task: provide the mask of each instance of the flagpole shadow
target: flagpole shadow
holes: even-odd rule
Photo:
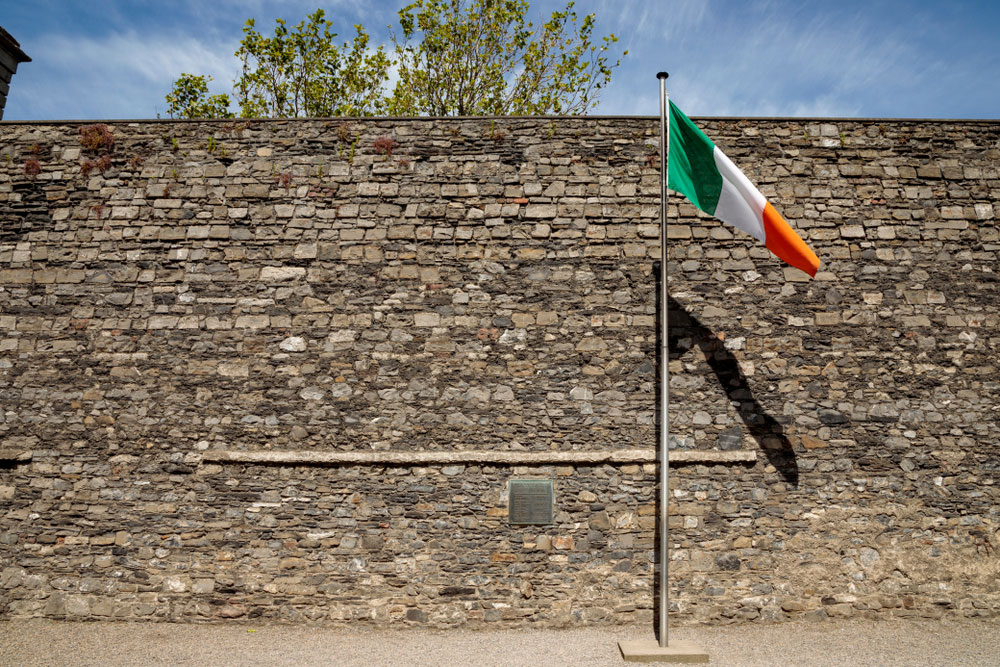
[[[669,337],[669,353],[671,360],[680,359],[694,347],[699,348],[731,403],[737,407],[737,413],[749,432],[771,464],[787,483],[797,488],[799,481],[799,471],[793,447],[780,422],[767,412],[756,398],[736,359],[725,347],[713,331],[707,327],[672,297],[668,297]]]

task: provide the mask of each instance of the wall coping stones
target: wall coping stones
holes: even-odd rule
[[[26,120],[0,120],[0,126],[14,125],[29,126],[85,125],[100,123],[112,125],[145,124],[164,124],[179,125],[255,123],[305,123],[321,121],[348,121],[352,123],[471,121],[530,121],[547,120],[592,122],[597,121],[659,121],[659,116],[638,114],[634,115],[598,115],[576,116],[555,115],[539,116],[405,116],[341,117],[258,118],[194,119],[159,118],[135,119],[58,119]],[[826,122],[863,124],[867,123],[976,124],[997,124],[998,118],[980,118],[858,117],[790,116],[726,116],[698,115],[689,117],[695,120],[709,122],[784,122],[807,123]]]
[[[553,464],[577,464],[582,465],[612,463],[632,464],[657,462],[657,452],[653,449],[627,449],[602,451],[550,451],[546,452],[481,450],[447,451],[255,451],[220,450],[200,454],[202,462],[223,463],[255,463],[291,465],[314,464],[349,465],[356,464],[414,465],[462,463],[485,463],[514,465]],[[669,463],[714,464],[757,462],[757,452],[750,450],[723,451],[703,450],[686,450],[669,452]]]

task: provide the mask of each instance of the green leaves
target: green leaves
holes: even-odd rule
[[[509,115],[582,114],[597,106],[600,89],[610,81],[612,69],[620,64],[620,59],[610,63],[609,50],[618,39],[612,34],[594,43],[595,16],[591,13],[580,20],[569,1],[564,11],[556,12],[539,28],[525,18],[529,7],[527,0],[416,0],[399,11],[400,35],[392,34],[398,60],[399,79],[389,105],[390,113],[401,115]]]
[[[595,15],[578,17],[571,2],[538,28],[526,18],[529,0],[415,0],[399,10],[399,34],[391,34],[396,59],[389,58],[384,47],[371,48],[369,35],[357,24],[354,39],[339,45],[321,8],[290,29],[283,19],[277,19],[273,37],[259,33],[252,18],[246,22],[237,56],[242,62],[242,74],[234,83],[234,95],[241,117],[413,115],[504,115],[581,114],[597,107],[600,92],[621,60],[610,61],[610,49],[617,39],[613,34],[594,41]],[[170,116],[212,118],[231,117],[229,95],[208,95],[208,77],[182,73],[167,98]],[[395,64],[399,77],[393,91],[388,92],[389,69]]]
[[[184,73],[175,81],[173,90],[165,96],[168,106],[167,112],[171,117],[190,118],[226,118],[234,116],[229,110],[230,102],[229,96],[224,94],[208,95],[208,83],[213,77]]]
[[[256,31],[253,19],[248,20],[243,30],[245,36],[236,55],[243,63],[242,76],[236,82],[236,94],[242,117],[347,116],[364,116],[384,113],[386,104],[382,92],[391,62],[381,46],[373,51],[368,50],[369,37],[360,24],[355,26],[356,34],[352,42],[337,45],[333,41],[337,35],[330,30],[332,23],[326,20],[324,10],[319,9],[290,30],[282,19],[277,19],[273,37],[265,37]]]

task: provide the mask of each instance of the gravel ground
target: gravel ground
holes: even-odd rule
[[[437,631],[410,629],[394,631],[282,625],[201,625],[154,623],[80,623],[31,620],[0,622],[0,666],[64,665],[110,667],[160,665],[235,666],[310,665],[367,666],[573,666],[625,665],[618,651],[616,640],[651,638],[650,627],[607,627],[567,630]],[[677,628],[671,636],[698,641],[708,652],[713,665],[893,666],[897,665],[1000,666],[1000,619],[931,621],[901,620],[870,622],[842,621],[818,623]]]

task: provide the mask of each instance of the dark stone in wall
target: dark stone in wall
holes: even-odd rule
[[[718,450],[737,450],[742,449],[743,440],[742,435],[742,429],[739,427],[734,427],[721,432],[718,437]]]

